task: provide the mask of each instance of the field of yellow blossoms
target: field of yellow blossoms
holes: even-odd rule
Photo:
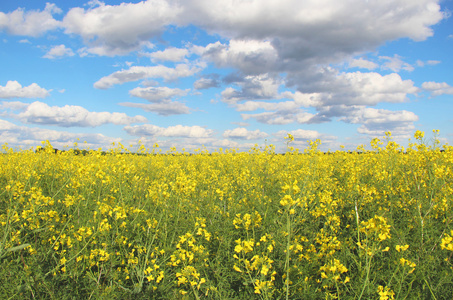
[[[0,160],[0,299],[390,299],[451,299],[453,295],[453,146],[441,146],[436,136],[429,142],[423,132],[417,131],[408,148],[404,149],[393,141],[389,132],[381,139],[372,139],[369,151],[359,147],[356,151],[318,152],[319,141],[311,142],[307,149],[300,151],[291,147],[293,136],[287,135],[287,154],[275,154],[273,146],[252,148],[248,153],[222,149],[209,153],[205,150],[198,150],[191,154],[175,151],[162,155],[157,145],[151,150],[141,146],[133,154],[121,146],[107,152],[69,150],[55,154],[50,144],[44,145],[44,151],[16,151],[4,145]]]

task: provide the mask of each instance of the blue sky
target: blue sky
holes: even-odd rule
[[[256,0],[231,1],[183,0],[116,1],[32,1],[0,1],[0,143],[25,148],[40,145],[42,140],[49,140],[53,146],[61,149],[79,140],[91,148],[108,148],[114,143],[136,146],[139,140],[150,148],[157,142],[162,149],[229,148],[249,149],[255,145],[275,144],[281,152],[285,146],[284,137],[290,132],[295,138],[295,146],[304,150],[307,140],[321,139],[323,150],[336,150],[342,145],[351,150],[390,130],[394,140],[405,146],[416,130],[424,130],[429,141],[432,129],[439,129],[441,143],[453,144],[453,22],[450,16],[453,2],[426,0],[404,1],[346,0],[342,1]]]

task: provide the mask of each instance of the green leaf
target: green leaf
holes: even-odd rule
[[[6,249],[6,253],[11,252],[13,252],[21,250],[32,245],[29,244],[27,243],[25,244],[24,244],[17,246]]]

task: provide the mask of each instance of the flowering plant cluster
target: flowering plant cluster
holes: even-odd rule
[[[0,160],[0,269],[1,282],[0,295],[2,299],[48,298],[53,299],[301,299],[441,299],[453,297],[453,209],[453,147],[445,145],[441,151],[435,130],[434,144],[428,145],[422,132],[415,132],[415,140],[406,150],[393,141],[389,132],[383,139],[372,139],[370,150],[323,152],[318,151],[319,141],[310,142],[308,150],[302,151],[292,148],[293,136],[286,137],[288,153],[275,154],[272,146],[241,153],[233,149],[212,152],[198,150],[193,154],[172,150],[170,155],[159,152],[157,144],[151,151],[142,145],[135,154],[121,145],[107,152],[91,150],[82,154],[78,149],[55,153],[50,144],[43,143],[43,151],[15,150],[4,145]]]

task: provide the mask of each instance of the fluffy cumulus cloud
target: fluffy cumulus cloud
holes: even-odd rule
[[[438,96],[446,94],[447,95],[453,95],[453,86],[451,86],[445,82],[440,82],[442,83],[436,82],[425,82],[421,85],[423,89],[428,91],[434,96]]]
[[[185,26],[191,24],[233,40],[228,47],[237,49],[246,55],[235,57],[245,63],[264,60],[273,63],[277,54],[280,62],[285,63],[289,60],[310,61],[310,63],[329,63],[355,53],[372,50],[387,41],[405,37],[418,41],[425,39],[433,34],[431,27],[445,17],[440,10],[440,6],[434,0],[406,1],[350,1],[342,2],[331,0],[321,2],[290,0],[256,0],[236,2],[226,1],[190,0],[183,1],[163,0],[149,0],[136,3],[122,3],[118,5],[107,5],[99,1],[95,2],[88,8],[74,7],[67,12],[61,24],[67,34],[75,34],[81,36],[88,48],[101,55],[120,55],[139,49],[152,38],[158,36],[168,25]],[[26,11],[19,9],[11,13],[0,15],[0,26],[14,33],[36,35],[59,26],[59,22],[52,18],[52,13],[61,11],[54,5],[48,3],[44,11]],[[229,58],[224,56],[224,45],[213,45],[216,53],[212,58],[219,62]],[[255,64],[251,69],[259,66]]]
[[[224,102],[233,104],[239,101],[248,100],[268,99],[272,99],[279,98],[278,90],[281,84],[280,80],[267,74],[260,75],[252,75],[246,76],[242,78],[235,78],[230,81],[235,84],[241,87],[241,90],[230,87],[221,92],[222,100]]]
[[[416,62],[417,66],[422,67],[426,66],[424,65],[433,66],[441,63],[441,61],[435,60],[426,60],[428,61],[417,60]]]
[[[88,8],[77,7],[71,8],[60,22],[53,18],[53,14],[61,12],[54,4],[47,4],[43,11],[25,11],[21,9],[8,13],[0,13],[0,28],[14,34],[36,36],[44,32],[62,26],[67,34],[80,35],[87,46],[86,51],[100,55],[122,55],[139,49],[148,44],[150,39],[159,35],[170,25],[185,26],[192,24],[200,27],[207,31],[232,39],[229,45],[213,44],[205,55],[219,64],[244,62],[240,66],[255,72],[264,62],[267,67],[275,63],[277,55],[280,62],[287,64],[288,60],[311,61],[310,63],[329,63],[348,55],[371,50],[387,41],[405,37],[418,41],[433,35],[431,27],[445,17],[440,10],[440,6],[434,0],[406,1],[353,1],[341,2],[330,0],[322,2],[290,0],[254,0],[241,2],[197,0],[176,1],[170,0],[148,0],[136,3],[122,3],[118,5],[107,5],[100,1],[92,2]],[[163,57],[176,57],[165,53]],[[182,52],[175,56],[181,58]],[[260,64],[253,64],[259,60]]]
[[[408,101],[408,95],[415,95],[420,91],[411,80],[404,80],[396,73],[384,75],[374,72],[363,73],[359,72],[343,73],[331,68],[323,68],[310,74],[299,74],[298,80],[305,83],[300,87],[300,91],[292,92],[287,91],[279,93],[280,81],[267,75],[247,76],[231,80],[241,87],[241,90],[230,87],[226,88],[221,94],[223,101],[233,106],[237,111],[246,112],[261,110],[266,111],[252,114],[242,114],[242,119],[247,120],[253,118],[262,123],[276,125],[296,123],[318,123],[332,121],[324,112],[322,108],[341,105],[348,106],[373,106],[383,102],[398,103]],[[275,99],[280,100],[284,98],[291,99],[290,101],[268,102],[256,101],[262,99]],[[316,115],[304,109],[311,107],[318,111]]]
[[[362,124],[358,129],[359,133],[377,136],[382,136],[384,132],[390,130],[393,135],[408,138],[415,129],[414,122],[418,121],[418,116],[412,112],[404,110],[400,111],[392,111],[383,109],[379,109],[362,107],[336,107],[337,112],[333,114],[342,115],[344,116],[339,119],[345,122],[353,124]]]
[[[119,103],[120,106],[139,108],[145,111],[155,113],[159,115],[166,116],[184,114],[190,114],[190,109],[184,103],[173,101],[168,100],[157,103],[146,104],[144,103],[137,103],[127,102]]]
[[[19,82],[15,81],[8,81],[5,86],[0,86],[0,98],[6,99],[15,98],[44,98],[50,96],[50,91],[40,87],[37,83],[33,83],[28,86],[22,86]]]
[[[244,103],[236,104],[236,109],[239,111],[246,111],[265,110],[265,112],[250,114],[241,114],[243,120],[254,119],[261,123],[272,125],[281,125],[295,123],[311,123],[314,114],[308,112],[302,108],[300,104],[295,101],[274,102],[252,101],[248,101]]]
[[[440,21],[444,16],[440,11],[440,6],[432,0],[411,1],[350,1],[342,2],[331,0],[321,2],[289,0],[277,1],[269,0],[233,2],[229,1],[217,1],[213,3],[207,0],[184,1],[185,13],[181,15],[181,21],[192,22],[205,28],[210,32],[236,39],[262,41],[269,40],[277,51],[281,61],[290,60],[298,60],[311,61],[310,64],[317,63],[330,63],[347,55],[371,50],[387,41],[405,37],[418,41],[425,39],[433,34],[431,26]],[[396,5],[399,9],[395,10]]]
[[[325,96],[321,93],[304,93],[297,91],[293,93],[288,91],[286,91],[282,93],[282,97],[295,100],[294,101],[294,103],[302,107],[318,107],[322,106],[322,97]]]
[[[233,67],[241,71],[246,74],[259,74],[264,73],[270,70],[276,70],[281,69],[278,54],[276,50],[269,41],[243,40],[230,40],[228,45],[218,42],[210,44],[205,47],[192,47],[192,51],[208,61],[212,62],[218,67]]]
[[[402,69],[408,71],[413,71],[414,67],[408,63],[404,62],[400,56],[395,54],[393,57],[384,56],[380,56],[379,59],[383,60],[386,62],[382,65],[382,69],[386,70],[390,70],[394,72],[398,72]]]
[[[50,59],[60,58],[66,56],[73,56],[75,55],[72,49],[66,47],[66,46],[62,44],[53,47],[42,57]]]
[[[160,34],[167,25],[175,24],[182,8],[175,1],[155,0],[149,0],[136,3],[122,3],[119,5],[106,5],[101,2],[97,2],[97,6],[86,9],[78,7],[73,8],[67,13],[62,22],[66,33],[71,34],[76,34],[82,37],[88,47],[87,51],[95,54],[111,56],[127,54],[128,52],[138,50],[148,44],[149,39]]]
[[[0,104],[0,110],[5,110],[3,111],[10,110],[22,110],[26,108],[29,104],[18,101],[2,101]],[[2,115],[7,115],[7,113],[6,112],[2,112]]]
[[[161,51],[157,51],[150,53],[143,54],[150,57],[152,62],[165,61],[176,62],[180,62],[185,61],[186,56],[190,55],[189,54],[189,50],[185,49],[171,47]]]
[[[199,126],[188,126],[178,125],[172,126],[165,128],[150,124],[143,124],[145,125],[125,126],[125,131],[131,135],[138,136],[145,136],[172,137],[195,138],[207,138],[213,135],[213,130],[209,129]]]
[[[287,136],[288,132],[289,133],[294,137],[294,142],[302,141],[304,142],[308,140],[324,139],[327,136],[317,132],[319,131],[312,130],[296,129],[298,130],[293,130],[289,132],[285,131],[279,131],[274,134],[276,136],[282,139]],[[330,137],[331,139],[334,137]]]
[[[359,105],[375,105],[381,102],[395,103],[408,101],[408,94],[416,94],[419,90],[411,80],[404,80],[396,73],[384,75],[374,72],[369,72],[365,73],[359,72],[352,72],[346,73],[327,67],[318,70],[310,74],[299,73],[296,78],[290,78],[295,81],[304,83],[299,85],[299,91],[303,93],[320,93],[319,105],[332,105],[336,104]]]
[[[241,114],[241,116],[244,120],[248,120],[252,118],[261,123],[272,125],[282,125],[294,123],[302,123],[300,124],[308,123],[312,123],[314,115],[305,111],[298,109],[294,111],[289,111],[279,110],[270,112],[266,112],[251,114]]]
[[[227,138],[243,140],[254,140],[266,138],[268,134],[259,130],[258,129],[253,131],[247,130],[248,129],[241,127],[239,127],[232,130],[225,130],[222,137]]]
[[[350,1],[249,0],[244,1],[172,0],[150,0],[112,5],[93,0],[87,6],[71,8],[59,22],[53,16],[61,12],[54,4],[47,4],[43,11],[27,11],[22,9],[0,14],[0,29],[11,34],[36,36],[61,27],[67,35],[80,37],[84,45],[77,51],[81,57],[90,54],[109,56],[126,55],[136,50],[139,57],[149,57],[154,66],[130,66],[100,78],[93,86],[98,89],[106,89],[128,82],[142,81],[142,86],[130,90],[130,96],[144,99],[151,103],[138,103],[124,102],[119,105],[138,108],[164,116],[190,113],[189,107],[173,98],[187,96],[190,90],[165,87],[147,86],[147,80],[171,81],[196,75],[209,67],[223,68],[229,75],[200,74],[192,87],[200,93],[209,88],[223,88],[217,97],[241,114],[243,120],[253,119],[261,123],[273,125],[296,124],[308,124],[337,121],[357,125],[359,133],[374,135],[390,130],[403,136],[413,129],[418,116],[408,111],[395,111],[372,108],[380,103],[403,103],[424,90],[435,96],[453,93],[453,88],[445,82],[426,82],[418,89],[411,80],[402,78],[398,73],[402,71],[412,71],[416,67],[439,64],[436,60],[420,61],[410,64],[400,55],[380,56],[376,52],[374,60],[367,58],[380,46],[390,41],[406,38],[421,42],[434,34],[431,27],[447,17],[436,0]],[[26,107],[12,102],[8,104],[24,111],[18,115],[23,122],[33,123],[86,124],[127,124],[143,121],[142,117],[89,112],[78,106],[46,107],[44,103],[36,102]],[[206,139],[213,146],[213,131],[199,126],[174,126],[166,128],[147,124],[125,127],[126,132],[134,136]],[[167,30],[186,28],[193,26],[215,37],[219,37],[219,41],[201,45],[172,45],[157,51],[151,42],[162,43],[161,34]],[[8,81],[5,86],[0,86],[0,99],[48,97],[49,91],[34,84],[23,88],[17,81]],[[232,145],[238,141],[264,138],[266,133],[241,127],[223,132],[222,143]],[[56,45],[43,56],[52,59],[74,55],[73,50],[63,45]],[[292,135],[302,138],[326,137],[317,132],[299,130]],[[385,71],[384,76],[375,70]]]
[[[269,140],[277,145],[277,152],[283,152],[287,151],[286,146],[282,146],[282,141],[285,141],[284,137],[287,137],[288,133],[294,137],[294,141],[291,142],[290,146],[294,147],[300,150],[303,150],[309,147],[310,141],[314,141],[318,139],[321,141],[320,149],[327,150],[332,146],[335,146],[337,143],[337,136],[332,135],[319,132],[315,130],[299,129],[289,131],[281,130],[273,134],[273,139]]]
[[[292,101],[278,102],[253,101],[245,101],[247,102],[236,104],[236,107],[235,105],[237,111],[251,111],[260,110],[260,109],[269,111],[276,110],[283,110],[287,111],[297,109],[299,108],[299,106],[296,102]]]
[[[177,88],[159,87],[137,87],[130,91],[129,90],[130,95],[136,97],[144,99],[152,103],[150,104],[136,103],[126,102],[119,104],[123,106],[140,108],[146,111],[153,112],[164,116],[180,114],[186,114],[190,113],[190,109],[184,103],[176,101],[171,101],[172,98],[180,96],[185,96],[190,91],[189,89],[183,90]]]
[[[133,123],[140,123],[148,121],[145,117],[141,116],[130,117],[124,113],[112,112],[91,112],[80,106],[66,105],[62,107],[54,106],[50,106],[42,102],[37,101],[27,105],[3,107],[1,108],[9,108],[13,110],[21,110],[22,112],[15,114],[11,114],[9,115],[25,123],[47,125],[54,125],[62,127],[94,127],[106,124],[127,125]]]
[[[288,101],[273,102],[255,101],[246,101],[242,103],[233,102],[237,111],[249,112],[259,110],[266,110],[262,112],[241,115],[244,120],[254,119],[261,123],[279,125],[295,123],[304,124],[330,122],[335,117],[345,116],[350,111],[344,108],[373,106],[383,102],[397,103],[408,101],[408,95],[415,95],[419,90],[411,80],[403,80],[396,72],[384,76],[374,72],[365,73],[359,72],[341,73],[330,68],[325,68],[317,74],[313,74],[316,80],[304,75],[305,83],[302,91],[291,92],[287,91],[278,94],[274,88],[274,98],[278,99],[285,98],[292,99]],[[305,108],[313,108],[317,111],[316,115]],[[230,95],[237,95],[238,91],[231,89]],[[244,98],[236,98],[228,97],[234,100],[243,100]],[[254,99],[251,95],[248,99]],[[224,94],[221,95],[226,98]]]
[[[41,11],[39,10],[26,11],[22,8],[19,8],[12,12],[6,13],[0,12],[0,30],[4,30],[10,34],[35,37],[39,36],[48,31],[56,29],[60,26],[60,22],[53,18],[53,14],[57,14],[63,12],[54,4],[46,3],[45,9]]]
[[[174,80],[181,77],[186,77],[191,76],[200,71],[201,71],[201,67],[197,66],[192,66],[185,64],[179,64],[174,68],[172,68],[161,65],[144,67],[146,66],[134,66],[128,69],[115,72],[107,76],[101,78],[101,79],[94,83],[94,87],[100,89],[107,89],[115,85],[144,79],[153,78],[162,78],[166,80]]]
[[[130,95],[141,98],[145,99],[151,102],[160,102],[164,100],[168,100],[176,96],[185,96],[190,91],[189,89],[183,90],[177,88],[159,87],[148,87],[144,88],[138,87],[130,91]]]
[[[364,69],[373,70],[379,67],[380,66],[376,63],[362,58],[357,58],[359,59],[352,59],[349,63],[349,68],[359,68]]]
[[[92,148],[104,147],[113,143],[114,142],[121,142],[121,138],[114,138],[108,137],[102,134],[76,133],[37,128],[37,127],[30,128],[25,126],[19,126],[5,120],[0,119],[0,140],[5,143],[7,143],[12,146],[17,145],[28,146],[32,147],[33,146],[40,145],[42,141],[48,140],[54,147],[58,147],[59,149],[63,149],[67,146],[71,146],[77,139],[87,142],[86,146]]]
[[[200,90],[212,88],[216,88],[220,87],[220,82],[218,78],[218,76],[206,76],[202,78],[201,78],[194,82],[194,88],[198,90]]]

